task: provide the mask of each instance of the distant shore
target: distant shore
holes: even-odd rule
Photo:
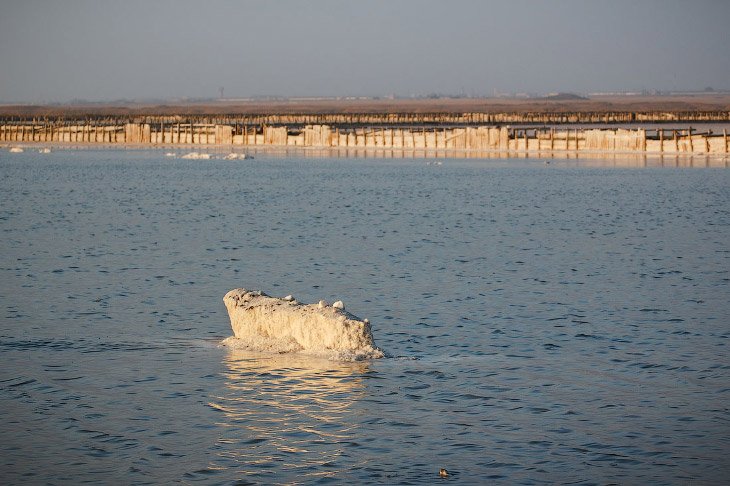
[[[432,113],[453,114],[464,113],[503,114],[552,113],[594,113],[601,114],[617,112],[636,113],[661,112],[679,113],[696,112],[730,112],[730,93],[709,93],[702,94],[654,96],[649,95],[621,96],[612,95],[594,96],[588,99],[507,98],[446,98],[424,99],[332,99],[244,100],[228,99],[199,101],[137,102],[112,102],[64,104],[14,104],[0,105],[0,117],[148,116],[161,115],[171,116],[257,115],[376,114],[419,114]]]
[[[161,104],[109,103],[69,105],[0,105],[0,143],[33,143],[37,142],[160,147],[206,147],[210,146],[336,149],[470,151],[501,153],[643,153],[705,155],[727,155],[730,151],[730,93],[708,93],[682,96],[609,96],[586,99],[561,98],[557,99],[339,99],[231,100]]]

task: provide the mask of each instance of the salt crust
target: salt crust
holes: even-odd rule
[[[375,346],[369,321],[360,319],[341,308],[316,304],[302,304],[293,299],[271,297],[260,291],[251,291],[241,288],[228,291],[223,300],[229,314],[234,336],[225,339],[221,344],[236,349],[275,353],[300,353],[340,361],[355,361],[374,358],[382,358],[385,354]]]

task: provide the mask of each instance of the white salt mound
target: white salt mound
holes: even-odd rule
[[[223,344],[234,348],[279,353],[299,352],[337,360],[350,361],[384,357],[383,352],[375,346],[369,321],[360,319],[340,308],[317,304],[303,304],[293,300],[271,297],[260,291],[250,291],[240,288],[229,291],[223,299],[229,314],[234,336],[224,340]]]
[[[19,147],[13,147],[9,149],[10,154],[11,153],[23,153],[24,151],[24,149]]]
[[[206,160],[211,158],[210,154],[192,152],[187,154],[186,154],[181,157],[183,159],[192,159],[196,160],[200,159],[202,160]]]
[[[247,154],[241,153],[230,153],[223,158],[226,160],[239,160],[252,159],[253,157]]]

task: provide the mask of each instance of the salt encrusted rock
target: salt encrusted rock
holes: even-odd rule
[[[211,158],[210,154],[204,153],[191,152],[191,153],[186,154],[181,157],[183,159],[203,160],[207,160]]]
[[[231,321],[234,337],[226,339],[224,343],[229,346],[253,350],[282,353],[289,352],[303,352],[333,359],[352,360],[383,357],[382,351],[375,347],[370,324],[367,320],[362,320],[340,308],[327,306],[322,300],[317,304],[303,304],[281,298],[270,297],[259,291],[250,291],[241,288],[229,291],[223,299]]]
[[[228,160],[238,160],[253,159],[253,157],[247,154],[243,153],[230,153],[224,157],[223,158],[223,159]]]
[[[295,300],[294,299],[292,295],[288,295],[283,298],[283,300],[290,302]]]
[[[331,306],[334,308],[335,308],[343,310],[345,309],[344,303],[341,301],[337,301]]]

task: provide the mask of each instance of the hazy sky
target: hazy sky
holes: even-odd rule
[[[0,101],[65,101],[75,98],[99,100],[134,98],[216,97],[222,85],[227,97],[259,95],[315,96],[320,95],[403,95],[437,93],[490,94],[494,92],[608,91],[613,90],[730,88],[730,0],[637,0],[503,0],[163,0],[0,0]]]

